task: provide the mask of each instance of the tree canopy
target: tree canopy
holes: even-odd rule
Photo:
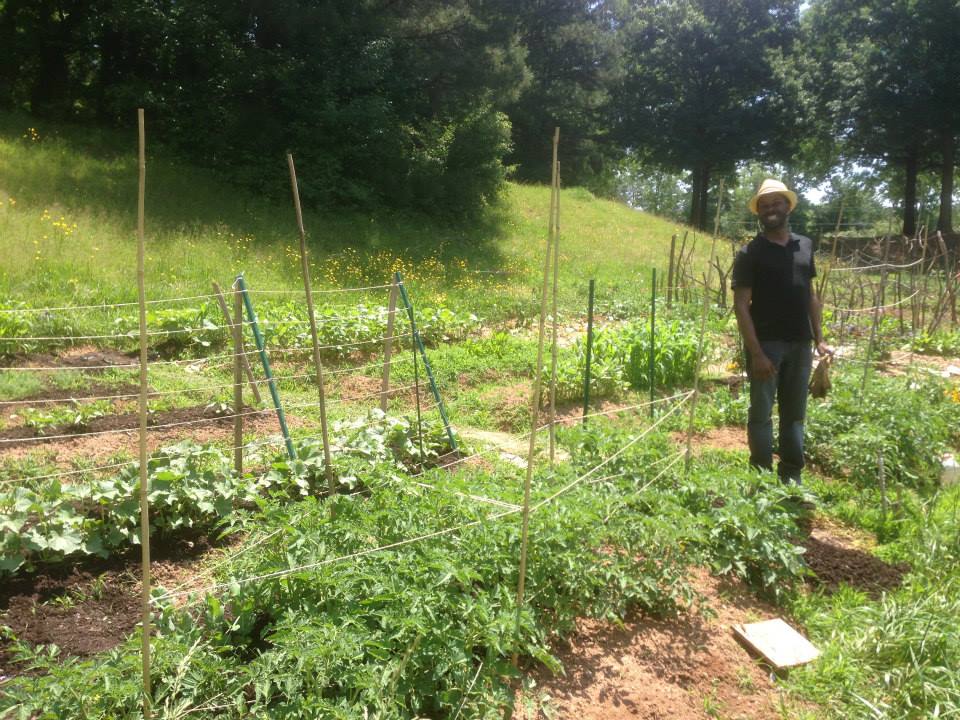
[[[509,174],[522,181],[546,181],[553,127],[560,126],[562,181],[608,195],[620,194],[629,180],[656,179],[646,197],[660,197],[663,178],[681,178],[689,188],[688,218],[699,227],[709,226],[708,198],[721,178],[733,179],[745,162],[780,163],[792,172],[825,178],[834,168],[875,166],[899,188],[905,234],[916,231],[918,176],[935,171],[940,177],[938,228],[951,231],[956,142],[960,129],[960,8],[956,0],[517,0],[211,0],[191,4],[166,0],[0,0],[0,104],[46,117],[130,126],[138,106],[146,107],[154,139],[246,186],[272,194],[286,193],[283,152],[295,153],[306,202],[419,209],[464,217],[494,200]]]

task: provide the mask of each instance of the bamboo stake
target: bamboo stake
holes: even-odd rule
[[[392,283],[389,294],[386,338],[384,342],[384,361],[383,376],[381,388],[380,405],[382,413],[386,413],[388,408],[390,381],[391,360],[394,331],[394,321],[396,310],[398,290],[396,282]]]
[[[683,289],[684,283],[684,278],[682,274],[683,270],[683,261],[688,231],[684,231],[680,246],[676,264],[675,275],[675,279],[676,289],[675,296],[678,302],[682,302],[680,295],[680,290]]]
[[[558,315],[557,305],[558,283],[560,220],[560,169],[559,162],[557,162],[555,172],[554,232],[553,249],[552,323],[551,360],[549,411],[549,461],[552,469],[555,458],[556,387],[557,371],[558,341]]]
[[[416,342],[412,339],[411,346],[411,351],[413,355],[414,384],[415,394],[415,402],[417,422],[417,433],[418,441],[420,474],[422,475],[425,471],[425,454],[423,441],[421,399],[421,391],[419,375],[418,350]],[[411,331],[411,337],[415,339],[416,329],[412,312],[408,312]]]
[[[672,301],[674,277],[674,267],[676,244],[677,236],[673,233],[671,237],[670,250],[666,294],[667,309],[672,308]]]
[[[587,333],[586,355],[584,385],[583,418],[582,422],[586,424],[589,406],[593,334],[593,317],[595,285],[595,279],[590,279],[588,290]]]
[[[652,275],[651,305],[650,322],[649,370],[649,387],[650,406],[649,410],[651,419],[655,417],[655,407],[654,403],[655,387],[655,359],[656,337],[655,333],[656,325],[656,268],[652,268]]]
[[[137,112],[139,141],[138,168],[139,172],[137,237],[138,241],[137,274],[139,309],[140,372],[139,421],[139,463],[141,535],[142,587],[142,651],[143,715],[146,720],[150,720],[152,712],[151,663],[151,622],[150,599],[151,582],[149,514],[147,460],[147,365],[148,359],[147,342],[145,286],[145,239],[144,235],[145,213],[145,133],[144,110],[140,107]]]
[[[886,524],[888,508],[885,477],[884,458],[882,450],[878,452],[878,474],[879,488],[881,496],[882,514],[883,523]]]
[[[862,396],[866,388],[869,371],[879,323],[879,318],[881,303],[885,288],[887,273],[886,267],[881,270],[881,276],[880,285],[875,296],[876,300],[874,308],[871,332],[868,343],[866,361],[864,365],[864,373],[862,378],[860,391]]]
[[[234,314],[235,318],[233,330],[235,355],[234,363],[234,467],[237,477],[241,477],[243,470],[243,429],[244,425],[243,400],[243,362],[246,358],[243,354],[242,325],[243,317],[243,305],[242,296],[238,289],[234,289]],[[224,301],[217,286],[218,299]]]
[[[822,300],[825,296],[825,291],[830,273],[836,263],[838,238],[845,205],[845,197],[841,197],[841,202],[835,227],[831,252],[830,260],[826,267],[824,268],[817,295]]]
[[[527,465],[524,486],[524,491],[518,583],[516,598],[516,635],[519,639],[521,614],[524,598],[528,540],[530,505],[530,497],[538,421],[541,396],[542,369],[545,334],[546,311],[553,233],[554,205],[555,199],[552,195],[550,217],[542,283],[537,356],[531,402],[531,430],[529,438]],[[555,128],[553,140],[552,180],[551,187],[556,189],[558,172],[557,161],[559,138],[559,128]],[[518,652],[515,648],[512,658],[512,663],[516,668],[518,661]]]
[[[299,236],[299,245],[301,265],[306,297],[308,315],[311,329],[312,351],[316,375],[321,424],[321,429],[324,457],[324,470],[327,481],[329,494],[332,498],[336,490],[336,483],[331,460],[325,402],[325,392],[322,363],[320,357],[318,335],[311,288],[309,266],[299,193],[293,157],[291,153],[286,154],[290,176]]]
[[[692,439],[696,407],[699,396],[699,378],[702,365],[704,340],[706,329],[706,323],[709,310],[709,296],[710,282],[715,256],[717,235],[716,230],[719,226],[719,217],[721,204],[718,200],[717,215],[715,223],[715,231],[711,245],[711,252],[704,284],[704,289],[697,357],[695,368],[693,393],[690,399],[690,408],[686,442],[685,465],[684,473],[689,474],[692,457]],[[718,194],[722,194],[723,182],[721,179]]]
[[[252,370],[249,360],[244,350],[241,327],[239,348],[234,351],[240,355],[243,369],[257,405],[260,405],[262,401]],[[218,283],[212,282],[218,304],[226,320],[228,325],[234,324],[228,306],[223,293]],[[237,291],[240,306],[242,309],[242,295]],[[242,323],[242,315],[234,322]]]

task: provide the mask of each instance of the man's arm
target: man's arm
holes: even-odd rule
[[[813,337],[817,353],[821,356],[833,354],[833,350],[824,342],[822,327],[822,302],[811,286],[809,309],[809,315]]]
[[[751,373],[752,379],[764,381],[776,374],[776,368],[762,350],[750,312],[750,306],[752,298],[752,287],[736,287],[734,291],[734,309],[737,320],[738,327],[751,361]]]

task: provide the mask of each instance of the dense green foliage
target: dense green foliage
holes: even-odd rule
[[[497,717],[509,700],[512,651],[558,667],[548,642],[571,631],[575,618],[585,615],[617,619],[636,606],[654,614],[670,613],[693,597],[684,579],[689,563],[709,558],[720,570],[755,579],[759,585],[786,591],[799,575],[796,553],[784,531],[792,516],[779,502],[784,490],[765,479],[724,468],[730,492],[743,498],[720,508],[714,501],[716,468],[703,467],[675,491],[676,470],[656,479],[651,462],[668,460],[669,445],[663,437],[626,450],[604,475],[576,483],[576,475],[623,445],[628,436],[597,423],[564,436],[576,464],[538,482],[538,497],[558,496],[532,514],[526,604],[520,615],[520,635],[514,633],[518,514],[469,501],[461,492],[516,501],[519,487],[505,488],[501,478],[477,471],[426,478],[434,488],[411,485],[393,468],[373,462],[361,477],[367,492],[320,503],[310,496],[299,503],[263,502],[242,526],[251,531],[248,544],[260,543],[256,553],[239,550],[217,571],[222,584],[189,611],[162,600],[154,668],[156,706],[168,715],[189,710],[197,717],[241,717],[249,714],[278,717],[364,717],[366,713],[402,718],[461,713],[468,717]],[[43,675],[7,684],[0,708],[14,708],[13,717],[55,717],[65,712],[90,718],[121,717],[136,712],[138,701],[137,655],[121,647],[92,661],[77,662],[23,647],[21,651]],[[303,566],[278,576],[246,581],[250,577]],[[759,498],[769,510],[758,515],[750,508]],[[372,552],[378,545],[400,543],[388,551]],[[349,562],[333,562],[337,557],[356,554]],[[436,537],[405,543],[436,532]]]
[[[918,175],[923,169],[936,168],[941,176],[940,212],[937,227],[946,232],[952,231],[952,203],[955,145],[960,126],[960,90],[954,80],[960,70],[960,53],[956,49],[960,24],[960,6],[950,0],[907,0],[851,3],[828,0],[814,4],[804,20],[808,52],[811,111],[821,124],[821,137],[832,149],[863,160],[881,160],[896,169],[902,193],[903,233],[912,236],[917,230],[916,208]]]
[[[795,0],[723,2],[685,0],[681,2],[639,4],[626,31],[627,70],[619,99],[623,138],[657,165],[675,171],[692,170],[691,225],[707,228],[707,194],[714,174],[732,171],[735,162],[748,159],[784,159],[791,153],[788,138],[794,137],[802,118],[791,111],[790,85],[778,73],[777,60],[794,53],[793,45],[798,31],[799,5]]]
[[[591,397],[616,396],[627,387],[638,390],[650,388],[650,363],[651,341],[649,320],[638,320],[618,327],[605,328],[595,331],[591,356]],[[659,321],[653,345],[653,382],[656,390],[669,390],[690,385],[695,372],[698,347],[699,326],[687,320],[676,319],[668,322]],[[557,371],[557,398],[562,401],[582,398],[586,364],[586,339],[578,336],[571,347],[559,353]],[[704,351],[710,353],[711,349],[708,345]],[[549,377],[549,372],[545,372],[544,377]]]
[[[437,208],[452,214],[474,209],[495,197],[505,176],[501,160],[509,146],[509,123],[496,109],[522,85],[522,55],[500,3],[458,2],[321,2],[165,4],[143,1],[54,2],[6,2],[0,10],[0,40],[14,61],[3,66],[3,100],[45,116],[74,115],[131,126],[136,106],[145,107],[151,136],[245,185],[277,194],[289,188],[283,154],[290,150],[298,160],[301,193],[311,202]]]
[[[0,67],[0,105],[29,112],[38,119],[68,118],[132,127],[135,107],[146,107],[151,144],[169,146],[247,187],[279,197],[289,192],[283,153],[293,151],[300,169],[300,189],[310,205],[420,209],[452,220],[471,216],[498,196],[510,169],[523,181],[547,180],[552,132],[560,126],[564,185],[582,185],[605,196],[624,190],[622,161],[643,163],[642,175],[669,172],[690,183],[689,218],[700,229],[708,226],[708,194],[743,161],[790,162],[767,171],[797,178],[804,170],[820,181],[833,167],[852,178],[851,162],[878,162],[903,206],[905,233],[915,231],[918,179],[927,170],[937,171],[941,230],[951,230],[954,157],[958,124],[958,8],[951,0],[822,1],[770,0],[640,2],[571,0],[474,0],[409,2],[326,0],[210,2],[190,6],[141,0],[10,0],[0,5],[0,42],[11,60]],[[31,126],[23,132],[25,142],[41,142],[44,134]]]
[[[872,377],[865,391],[861,391],[862,371],[849,371],[836,375],[832,391],[824,401],[811,401],[807,451],[813,460],[829,472],[848,475],[852,481],[875,487],[879,470],[879,458],[882,454],[887,481],[929,489],[939,480],[941,455],[956,442],[960,433],[960,406],[948,383],[922,374],[908,380],[876,376]]]

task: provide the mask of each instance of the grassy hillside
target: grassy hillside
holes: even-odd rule
[[[137,179],[135,134],[39,124],[22,115],[0,114],[0,250],[5,260],[0,271],[0,293],[30,305],[135,301],[135,238]],[[509,184],[500,203],[479,219],[450,225],[425,216],[306,209],[305,223],[310,237],[317,286],[358,286],[385,283],[393,270],[400,270],[419,294],[473,308],[488,317],[530,312],[540,281],[550,195],[547,187]],[[148,296],[166,297],[207,292],[212,279],[226,284],[236,272],[245,271],[253,288],[300,287],[293,205],[246,194],[208,173],[171,160],[163,153],[162,139],[148,136],[146,212]],[[626,303],[648,297],[650,267],[665,270],[671,233],[682,231],[672,223],[574,189],[564,190],[561,201],[561,303],[567,311],[583,311],[588,278],[597,278],[599,308],[612,301]],[[286,174],[284,158],[277,158],[276,173]],[[310,167],[299,167],[300,176],[309,176]]]

